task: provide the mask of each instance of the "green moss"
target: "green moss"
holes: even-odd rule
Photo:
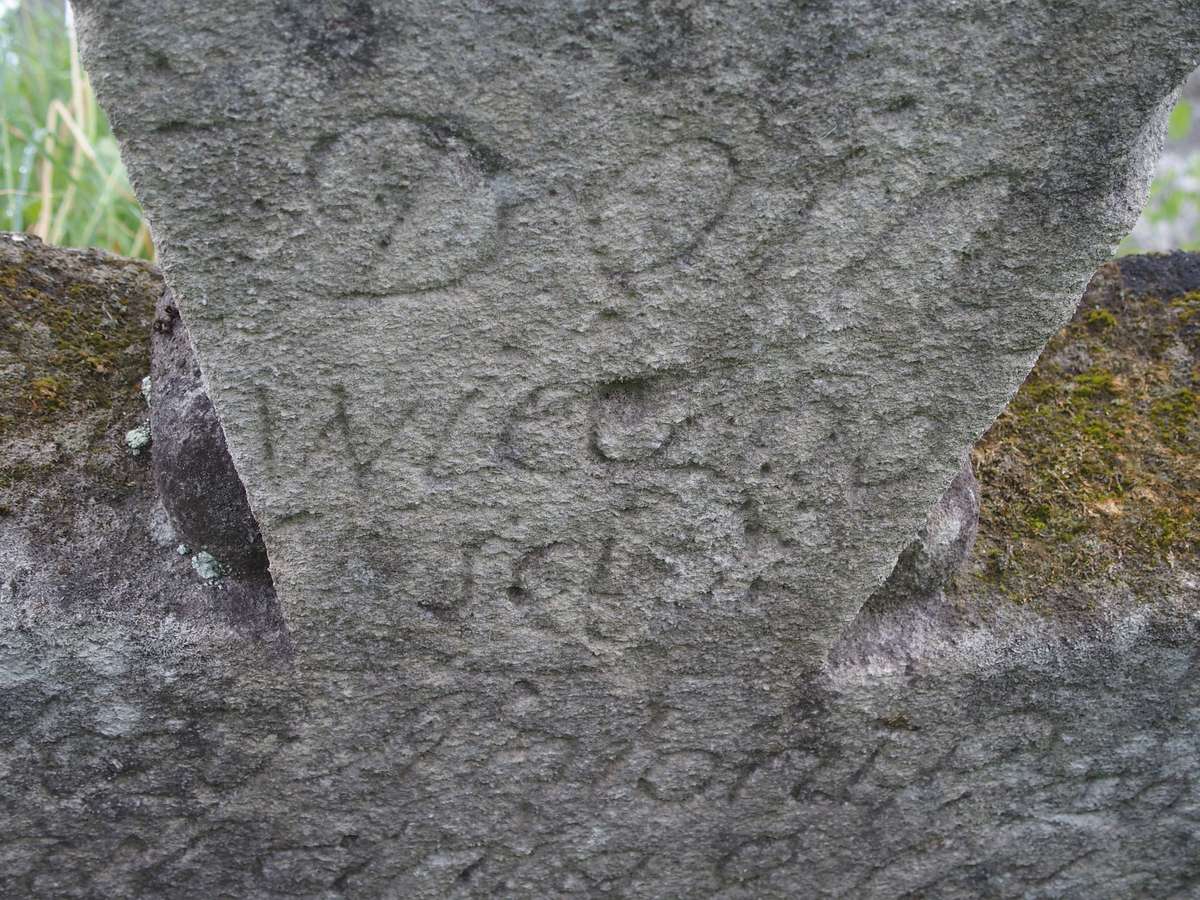
[[[149,367],[149,339],[156,297],[162,286],[158,274],[148,266],[112,257],[51,248],[28,236],[22,242],[0,236],[0,348],[20,377],[0,380],[0,439],[12,434],[37,441],[49,441],[65,429],[75,439],[88,442],[81,454],[50,454],[37,464],[0,460],[0,500],[11,505],[22,496],[22,485],[37,485],[72,458],[94,467],[94,490],[100,495],[124,496],[132,482],[124,465],[113,466],[109,452],[146,413],[138,388]],[[107,452],[91,454],[103,445]]]
[[[114,401],[137,397],[138,385],[148,368],[149,332],[159,280],[151,268],[120,259],[60,251],[29,238],[4,247],[7,264],[0,266],[0,349],[19,361],[25,377],[0,384],[0,436],[13,429],[26,429],[58,415],[113,409]]]
[[[1035,404],[1052,401],[1060,391],[1060,386],[1054,381],[1031,377],[1022,388],[1025,393],[1025,399]]]
[[[1117,318],[1112,312],[1104,308],[1089,309],[1084,316],[1083,321],[1089,326],[1094,329],[1103,330],[1117,326]]]
[[[43,410],[53,410],[61,407],[64,391],[66,386],[62,379],[51,376],[44,376],[33,379],[30,384],[30,407],[35,412]]]
[[[1189,437],[1189,431],[1196,428],[1200,405],[1197,400],[1197,395],[1193,390],[1184,389],[1153,402],[1150,408],[1151,417],[1159,429],[1164,440],[1177,449],[1184,450]]]
[[[1187,323],[1200,314],[1200,291],[1194,291],[1175,298],[1170,301],[1171,306],[1179,310],[1179,321],[1182,323]]]
[[[1200,293],[1168,304],[1151,297],[1126,297],[1102,284],[1086,297],[1074,320],[1052,341],[1016,397],[976,449],[972,458],[981,484],[982,506],[975,575],[1011,599],[1040,603],[1091,578],[1134,578],[1149,599],[1155,599],[1156,578],[1167,578],[1168,560],[1200,568],[1200,535],[1197,518],[1200,501],[1200,425],[1196,422],[1200,369],[1181,370],[1175,348],[1199,328]],[[1100,297],[1122,296],[1123,306],[1115,313],[1100,305]],[[1068,371],[1061,360],[1089,360],[1086,371]]]
[[[1114,398],[1118,392],[1117,378],[1110,372],[1093,369],[1086,373],[1075,376],[1073,382],[1075,388],[1073,396],[1077,399],[1092,402],[1106,402]]]

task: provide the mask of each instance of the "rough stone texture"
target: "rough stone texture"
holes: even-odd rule
[[[800,684],[785,697],[745,687],[724,717],[712,717],[703,683],[677,681],[659,693],[577,672],[479,677],[468,692],[447,684],[343,674],[337,689],[373,700],[350,711],[318,683],[263,677],[264,660],[202,657],[195,646],[167,654],[140,635],[90,624],[86,637],[11,631],[0,636],[4,699],[0,719],[4,774],[0,887],[8,897],[320,897],[615,896],[1033,898],[1191,897],[1200,883],[1200,794],[1195,776],[1200,707],[1193,629],[1160,631],[1134,621],[1091,645],[1073,636],[1039,635],[1036,647],[1008,646],[986,633],[966,636],[988,654],[986,669],[914,665],[910,673],[836,685]]]
[[[1197,655],[1196,578],[1141,605],[1112,605],[1107,594],[1080,596],[1080,612],[1043,620],[984,590],[895,605],[859,617],[822,673],[779,689],[762,681],[688,677],[625,678],[604,667],[480,670],[455,661],[379,671],[306,671],[295,665],[275,619],[222,582],[204,586],[178,555],[145,458],[125,453],[122,434],[145,415],[136,383],[150,361],[145,337],[106,378],[111,394],[102,429],[86,442],[64,438],[88,419],[76,405],[26,415],[0,460],[0,730],[0,896],[85,898],[599,896],[1047,898],[1191,897],[1200,886],[1200,666]],[[101,287],[118,323],[148,336],[161,285],[145,265],[2,239],[5,308],[21,310],[22,364],[35,367],[51,310],[78,285]],[[34,461],[26,450],[53,435],[58,449]],[[1121,294],[1119,269],[1093,289]],[[1197,572],[1197,555],[1177,560]]]
[[[88,0],[77,8],[83,56],[115,127],[262,533],[302,667],[375,670],[450,662],[482,671],[599,667],[619,678],[687,676],[757,682],[781,690],[821,664],[958,470],[961,455],[1005,404],[1098,265],[1136,218],[1161,140],[1164,115],[1200,50],[1196,2],[873,3],[714,2],[701,4],[360,2],[344,4]]]
[[[1200,290],[1200,255],[1178,251],[1169,253],[1126,257],[1121,260],[1122,280],[1127,289],[1138,294],[1153,293],[1166,301],[1182,295]]]
[[[79,631],[68,630],[62,640],[93,642],[91,627],[109,627],[114,621],[169,653],[184,645],[212,647],[256,639],[272,654],[286,653],[287,639],[271,581],[263,572],[204,585],[176,549],[180,539],[154,489],[149,453],[129,453],[124,436],[148,418],[139,383],[150,367],[150,333],[164,288],[159,272],[147,264],[95,251],[75,251],[45,246],[34,236],[0,234],[0,477],[0,630],[35,633],[78,622]]]
[[[888,578],[863,607],[863,613],[877,612],[901,604],[934,600],[945,590],[969,556],[977,533],[980,509],[979,486],[968,459],[942,496],[930,511],[918,535],[902,553]]]
[[[1181,90],[1180,100],[1173,115],[1181,115],[1187,124],[1169,130],[1163,153],[1156,167],[1155,178],[1166,190],[1151,199],[1123,246],[1136,253],[1165,252],[1184,247],[1197,250],[1200,244],[1200,205],[1191,199],[1172,207],[1168,206],[1167,198],[1179,192],[1187,192],[1193,195],[1200,191],[1200,168],[1196,165],[1200,156],[1200,70],[1191,75]],[[1189,104],[1185,109],[1179,109],[1183,103]]]
[[[188,335],[169,291],[162,291],[156,305],[151,358],[151,424],[154,479],[159,497],[178,536],[192,551],[207,551],[224,567],[243,576],[267,577],[267,557],[257,524],[250,510],[243,487],[227,449],[224,434],[205,389]]]
[[[152,633],[80,620],[4,634],[4,779],[6,878],[15,894],[275,895],[966,896],[1186,896],[1197,885],[1194,619],[1178,598],[1129,618],[1052,627],[1014,613],[971,627],[951,607],[914,605],[865,623],[856,617],[959,468],[961,453],[1001,409],[1100,261],[1136,216],[1172,92],[1196,61],[1200,24],[1195,2],[707,4],[204,3],[92,0],[77,5],[85,60],[114,122],[267,547],[296,651],[293,658],[255,645],[162,645]]]

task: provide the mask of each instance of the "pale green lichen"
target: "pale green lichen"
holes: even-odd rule
[[[143,377],[140,383],[140,389],[143,397],[147,405],[150,405],[151,401],[151,377],[148,375]]]
[[[137,456],[151,444],[151,432],[148,424],[142,424],[127,432],[125,438],[125,442],[131,454]]]
[[[192,566],[198,576],[206,581],[214,581],[227,574],[230,569],[206,551],[200,551],[191,560]]]

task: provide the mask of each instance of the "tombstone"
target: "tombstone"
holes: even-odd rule
[[[864,3],[824,13],[784,3],[458,9],[434,4],[209,4],[204,12],[87,2],[77,9],[84,56],[123,147],[264,539],[302,667],[392,667],[420,652],[492,666],[577,666],[784,682],[818,668],[957,471],[959,457],[1003,406],[1140,206],[1173,92],[1195,61],[1196,31],[1184,4],[1142,9],[1114,3],[1081,18],[1062,11],[1042,21],[1029,9],[982,10],[957,4],[895,12]],[[1116,33],[1127,63],[1110,61]]]
[[[32,721],[87,761],[39,790],[92,803],[91,821],[122,824],[68,844],[58,870],[34,864],[18,884],[66,894],[139,889],[169,894],[742,896],[964,894],[1118,883],[1093,855],[1120,818],[1102,798],[1080,802],[1069,733],[1076,725],[1147,741],[1113,785],[1184,804],[1123,844],[1115,875],[1134,879],[1138,854],[1154,856],[1166,887],[1185,880],[1193,802],[1145,773],[1179,757],[1147,748],[1186,739],[1176,725],[1138,719],[1156,697],[1150,673],[1165,672],[1191,692],[1185,651],[1154,643],[1119,661],[1121,689],[1103,709],[1095,692],[1115,645],[1048,664],[1033,639],[1015,674],[998,666],[1000,640],[959,650],[924,683],[829,664],[862,610],[960,469],[962,453],[998,414],[1142,205],[1172,99],[1200,51],[1195,3],[1004,4],[584,3],[210,2],[86,0],[75,5],[85,63],[115,129],[262,537],[291,643],[287,654],[236,641],[158,651],[152,636],[121,632],[117,662],[91,664],[77,643],[53,652],[54,672],[19,681],[28,691],[80,690],[104,723],[103,740],[72,739],[41,694],[25,703]],[[13,831],[29,842],[56,840],[23,800]],[[40,634],[12,643],[18,662],[47,642]]]

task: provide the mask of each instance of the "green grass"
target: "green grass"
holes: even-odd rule
[[[1161,172],[1153,180],[1143,216],[1146,221],[1153,223],[1175,222],[1183,216],[1193,220],[1200,214],[1200,191],[1188,186],[1200,181],[1200,156],[1189,158],[1186,170],[1186,181],[1176,172]],[[1167,137],[1169,141],[1181,141],[1187,138],[1195,127],[1198,117],[1192,103],[1182,98],[1173,109],[1168,121]],[[1118,250],[1118,255],[1143,252],[1130,235],[1125,239]],[[1200,234],[1194,234],[1191,240],[1184,240],[1177,249],[1189,251],[1200,251]]]
[[[0,12],[0,230],[31,232],[50,244],[81,247],[98,247],[128,256],[153,259],[153,245],[105,116],[80,65],[74,31],[67,22],[62,4],[40,0]]]

